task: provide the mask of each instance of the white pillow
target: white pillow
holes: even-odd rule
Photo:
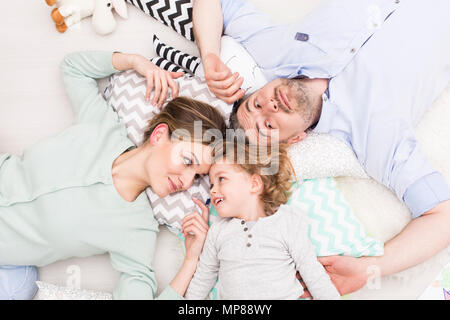
[[[288,152],[298,179],[310,179],[346,176],[361,178],[369,178],[362,167],[352,149],[343,141],[328,134],[309,133],[306,138],[301,141],[290,146]]]

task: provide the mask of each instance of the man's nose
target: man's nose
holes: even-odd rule
[[[269,105],[268,107],[271,112],[277,112],[279,111],[278,102],[274,99],[270,99]]]
[[[278,112],[279,110],[278,104],[274,99],[270,99],[266,101],[265,102],[261,107],[260,107],[258,111],[260,111],[263,115],[267,113],[271,113]]]

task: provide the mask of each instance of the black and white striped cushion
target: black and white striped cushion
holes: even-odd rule
[[[182,72],[186,73],[187,71],[176,64],[161,57],[154,57],[156,58],[152,58],[151,61],[153,63],[157,66],[161,68],[170,72]]]
[[[196,74],[196,72],[201,63],[201,58],[187,54],[183,52],[165,44],[154,34],[153,40],[153,44],[156,54],[160,57],[177,65],[193,74]],[[161,67],[165,69],[163,66],[157,65]]]
[[[194,41],[192,16],[193,0],[125,0],[129,3],[140,9],[146,14],[156,19],[166,25],[170,27],[178,33],[190,41]]]

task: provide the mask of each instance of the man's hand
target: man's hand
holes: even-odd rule
[[[204,71],[207,84],[211,92],[217,97],[227,103],[231,104],[240,99],[244,96],[246,90],[240,89],[244,80],[237,72],[233,74],[229,68],[223,63],[217,55],[210,53],[209,52],[203,60]]]
[[[341,295],[344,295],[360,289],[366,284],[368,277],[367,268],[368,266],[364,258],[357,258],[346,256],[331,256],[327,257],[318,258],[319,262],[323,265],[331,280]]]
[[[369,276],[367,272],[368,265],[365,258],[357,258],[346,256],[331,256],[327,257],[319,257],[318,259],[325,269],[333,284],[342,296],[358,290],[365,285]],[[299,274],[297,272],[297,277],[303,287],[305,293],[300,298],[310,298],[311,296]]]

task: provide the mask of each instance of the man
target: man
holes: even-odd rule
[[[414,219],[395,237],[386,243],[384,256],[359,258],[345,257],[330,257],[319,259],[342,295],[359,289],[367,282],[367,266],[375,265],[379,267],[382,276],[395,273],[423,262],[450,244],[450,188],[444,177],[430,165],[421,151],[413,132],[415,126],[428,107],[450,81],[450,3],[445,0],[428,3],[418,0],[331,0],[323,3],[301,23],[293,25],[275,25],[265,16],[257,12],[251,4],[243,0],[195,0],[193,13],[195,37],[204,61],[205,75],[210,90],[218,97],[230,103],[240,100],[235,106],[231,119],[235,127],[243,127],[252,141],[270,140],[275,130],[280,140],[290,143],[298,142],[306,136],[307,130],[330,134],[343,140],[351,147],[368,174],[391,189],[409,208]],[[218,58],[222,33],[232,36],[246,48],[260,66],[270,82],[264,87],[248,97],[240,88],[243,80],[232,74]]]

